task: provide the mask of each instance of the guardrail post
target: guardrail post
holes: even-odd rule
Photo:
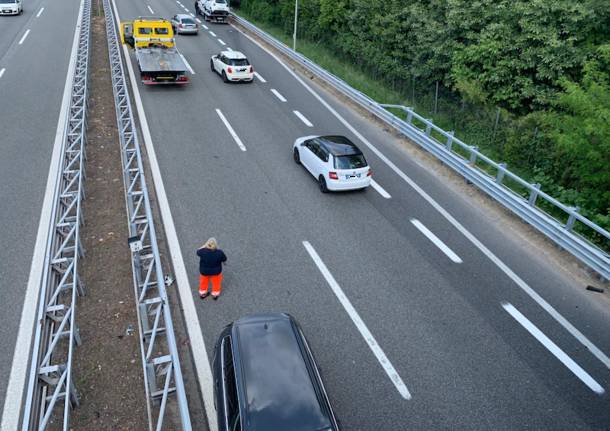
[[[532,189],[530,189],[530,193],[528,201],[529,205],[534,206],[541,186],[541,184],[537,183],[533,184],[532,185]]]
[[[504,174],[505,176],[506,167],[507,167],[506,163],[499,163],[498,166],[498,170],[495,181],[497,182],[495,183],[501,184],[503,180]]]
[[[450,132],[447,132],[447,141],[445,146],[448,151],[451,151],[453,141],[454,133],[456,132],[452,131],[448,131]]]
[[[426,119],[426,127],[425,132],[426,136],[430,136],[432,126],[433,122],[433,120],[431,119]]]
[[[477,158],[477,154],[479,147],[475,146],[470,146],[470,155],[469,164],[472,166],[474,166],[476,162]]]
[[[581,209],[578,207],[571,207],[571,212],[569,213],[569,217],[565,225],[565,229],[569,231],[572,231],[574,224],[576,220],[576,216],[578,212]]]
[[[406,120],[409,125],[411,125],[412,124],[413,112],[411,109],[407,108],[407,120]]]

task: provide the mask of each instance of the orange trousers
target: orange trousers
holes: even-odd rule
[[[215,275],[206,275],[200,274],[200,278],[199,293],[200,295],[204,295],[208,293],[208,288],[211,280],[212,286],[212,296],[220,296],[222,288],[221,286],[222,278],[223,278],[222,273]]]

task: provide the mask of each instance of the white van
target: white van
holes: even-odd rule
[[[0,15],[20,15],[23,11],[22,4],[22,0],[0,0]]]

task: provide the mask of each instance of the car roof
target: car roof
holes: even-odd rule
[[[194,20],[190,15],[186,14],[176,14],[176,18],[181,19],[188,18],[192,20]]]
[[[362,154],[359,148],[347,138],[343,136],[333,135],[327,136],[320,136],[315,139],[319,142],[328,152],[334,156],[338,156],[353,155]]]
[[[333,426],[322,390],[317,380],[314,365],[306,358],[305,347],[296,323],[292,317],[283,313],[271,313],[248,316],[233,323],[232,340],[239,401],[242,414],[242,430],[247,431],[263,431],[288,430],[295,431],[332,430]]]
[[[228,51],[222,51],[221,54],[230,59],[243,59],[247,58],[242,52],[236,51],[230,51],[226,50]]]

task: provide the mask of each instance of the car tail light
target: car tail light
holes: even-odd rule
[[[369,169],[367,173],[367,176],[372,176],[372,169]]]
[[[233,71],[231,67],[228,67],[227,71],[229,74],[233,73]]]
[[[177,82],[186,82],[188,81],[188,77],[184,75],[177,77]]]
[[[250,70],[249,73],[253,73],[254,72],[253,67],[254,66],[250,66]]]
[[[329,172],[329,178],[331,179],[338,180],[338,174],[335,172]]]

